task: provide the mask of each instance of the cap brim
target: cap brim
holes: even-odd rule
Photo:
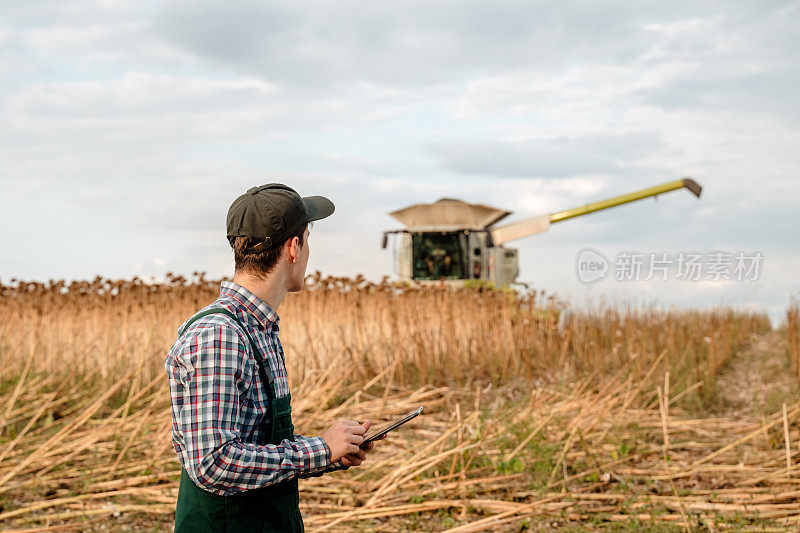
[[[311,196],[307,197],[302,197],[302,201],[306,209],[308,216],[307,221],[313,221],[322,219],[328,217],[334,212],[335,208],[334,205],[328,198],[321,196]]]

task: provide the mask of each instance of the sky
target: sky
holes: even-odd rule
[[[393,274],[392,251],[380,249],[381,231],[401,228],[388,211],[449,196],[513,211],[509,223],[691,175],[705,188],[699,201],[685,190],[553,225],[548,232],[507,244],[519,249],[520,281],[578,304],[599,300],[626,301],[671,307],[709,307],[721,304],[766,310],[778,322],[800,283],[800,1],[649,2],[417,1],[132,1],[42,0],[3,3],[0,23],[0,281],[149,276],[204,271],[214,277],[233,274],[232,254],[225,238],[225,215],[231,202],[252,185],[286,182],[302,195],[325,195],[337,205],[335,214],[314,226],[308,270],[376,279]],[[620,279],[624,258],[666,254],[674,268],[681,254],[692,252],[708,269],[715,252],[760,259],[747,280],[702,274],[700,279],[681,279],[676,268],[664,276],[647,276],[647,261],[639,280]],[[608,276],[589,284],[580,281],[578,256],[588,248],[608,260]]]

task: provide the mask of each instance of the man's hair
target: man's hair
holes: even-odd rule
[[[235,267],[235,272],[246,272],[260,278],[264,278],[275,268],[286,241],[277,246],[260,253],[249,253],[245,254],[244,250],[258,243],[255,240],[245,236],[233,237],[231,243],[234,251]],[[308,225],[307,223],[302,226],[298,232],[289,236],[286,240],[289,241],[294,237],[298,237],[300,247],[304,246],[304,233]]]

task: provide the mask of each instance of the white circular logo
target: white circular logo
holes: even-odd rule
[[[609,261],[599,251],[589,248],[587,248],[580,251],[577,257],[576,263],[577,277],[582,283],[589,284],[596,282],[603,279],[607,276],[609,269]]]

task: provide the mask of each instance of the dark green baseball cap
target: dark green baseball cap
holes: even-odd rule
[[[297,233],[306,223],[328,217],[334,212],[335,206],[328,198],[321,196],[302,197],[292,188],[280,183],[272,183],[250,188],[233,202],[228,211],[227,218],[227,237],[232,246],[235,237],[246,236],[257,242],[243,252],[247,253],[259,253],[281,245],[291,236]]]

